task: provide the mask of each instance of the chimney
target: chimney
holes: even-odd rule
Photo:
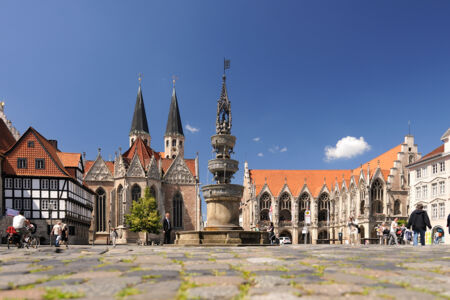
[[[57,140],[48,140],[48,141],[54,148],[58,150],[58,144]]]

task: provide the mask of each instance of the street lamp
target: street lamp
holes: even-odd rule
[[[52,218],[52,207],[49,208],[50,220],[50,246],[52,246],[52,237],[53,233]]]

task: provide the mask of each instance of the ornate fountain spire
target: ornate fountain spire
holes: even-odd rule
[[[231,110],[231,103],[228,96],[226,85],[226,78],[225,71],[228,67],[229,69],[230,61],[225,59],[224,64],[224,73],[222,77],[223,81],[222,82],[222,88],[220,97],[218,100],[217,110],[216,125],[216,134],[231,134],[232,121]]]

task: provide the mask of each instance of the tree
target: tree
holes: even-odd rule
[[[131,231],[136,232],[145,232],[145,243],[148,239],[148,233],[159,234],[161,229],[162,229],[161,218],[158,208],[157,202],[155,198],[151,193],[150,188],[146,187],[144,194],[144,197],[139,198],[137,201],[133,201],[130,214],[125,215],[125,221]]]

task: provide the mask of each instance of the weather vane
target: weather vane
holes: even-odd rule
[[[141,85],[141,83],[143,75],[142,73],[139,73],[138,76],[139,85]]]

